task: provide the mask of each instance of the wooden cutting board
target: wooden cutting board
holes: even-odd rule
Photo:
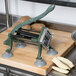
[[[0,34],[0,63],[6,65],[10,66],[24,70],[25,70],[39,74],[43,75],[47,75],[51,70],[52,64],[53,66],[52,58],[59,56],[65,56],[69,51],[70,53],[70,51],[74,46],[74,42],[71,38],[71,33],[61,31],[50,29],[51,32],[54,33],[54,36],[51,41],[51,45],[55,47],[54,48],[58,51],[58,54],[53,56],[50,56],[46,54],[47,50],[43,49],[42,52],[42,57],[47,63],[47,65],[43,67],[40,68],[35,66],[34,63],[36,61],[36,57],[38,52],[38,47],[33,45],[29,45],[24,48],[15,48],[15,44],[13,44],[13,48],[12,51],[14,55],[13,57],[6,59],[2,58],[2,55],[8,47],[9,46],[4,45],[3,42],[7,39],[8,35],[7,37],[8,33],[12,30],[12,27],[10,28],[9,29],[5,31]]]

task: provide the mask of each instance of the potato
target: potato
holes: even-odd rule
[[[15,27],[21,23],[20,21],[16,21],[12,26],[13,27]]]
[[[14,27],[23,22],[29,19],[31,19],[31,17],[27,16],[22,16],[19,20],[14,23],[13,26]],[[29,25],[24,25],[22,28],[31,30],[31,26]]]
[[[19,20],[22,24],[25,20],[26,21],[30,19],[32,18],[28,16],[23,16],[22,17],[21,16]],[[31,26],[29,25],[24,25],[22,28],[31,30]]]
[[[52,66],[52,69],[57,71],[61,73],[68,74],[70,72],[68,70],[62,69],[58,67],[54,66]]]
[[[31,30],[31,26],[29,25],[25,25],[21,28]],[[12,27],[14,28],[15,27],[22,22],[18,21],[16,21],[13,25]]]
[[[63,63],[57,58],[56,57],[52,59],[53,63],[55,64],[60,68],[66,70],[70,70],[70,67]]]
[[[74,66],[74,65],[70,60],[63,57],[57,57],[60,61],[67,65],[71,68],[75,67]]]
[[[22,22],[26,21],[32,18],[28,16],[23,16],[21,17],[20,17],[19,21]]]
[[[31,26],[29,25],[25,25],[21,28],[31,30]]]
[[[35,31],[39,31],[40,32],[43,26],[44,28],[45,26],[45,25],[41,23],[35,23],[31,25],[31,29]]]

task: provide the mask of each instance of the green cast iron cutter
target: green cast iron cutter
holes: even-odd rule
[[[22,43],[17,44],[16,47],[24,47],[25,45],[23,44],[28,44],[37,45],[39,49],[38,52],[37,58],[36,59],[35,66],[40,67],[42,67],[46,65],[46,62],[42,59],[41,55],[42,51],[42,45],[45,49],[46,47],[48,51],[47,52],[48,55],[56,55],[57,53],[57,51],[53,50],[55,49],[50,46],[50,41],[52,37],[52,33],[50,32],[48,28],[44,27],[41,29],[41,32],[35,31],[24,29],[21,28],[22,26],[30,24],[37,21],[38,20],[42,18],[48,14],[50,12],[54,10],[55,6],[54,4],[53,4],[49,6],[45,12],[38,16],[34,18],[28,20],[18,25],[8,34],[8,38],[7,39],[4,43],[4,44],[9,46],[9,47],[6,51],[2,56],[4,58],[9,58],[13,56],[12,51],[12,49],[13,41],[18,42],[18,41]],[[16,35],[13,34],[16,33]]]

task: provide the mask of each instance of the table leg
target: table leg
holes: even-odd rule
[[[9,17],[8,6],[8,0],[5,0],[5,4],[6,14],[7,24],[7,28],[9,28]]]
[[[5,72],[4,76],[10,76],[10,68],[6,68],[6,74]]]

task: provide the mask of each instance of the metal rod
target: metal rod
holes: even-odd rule
[[[30,37],[34,38],[38,38],[40,36],[34,33],[31,33],[22,31],[18,31],[18,33],[22,36]]]
[[[4,72],[4,76],[10,76],[10,72],[11,72],[9,67],[7,67],[5,71],[2,72]]]
[[[8,0],[5,0],[5,4],[6,14],[7,24],[7,28],[9,28],[9,17],[8,6]]]

